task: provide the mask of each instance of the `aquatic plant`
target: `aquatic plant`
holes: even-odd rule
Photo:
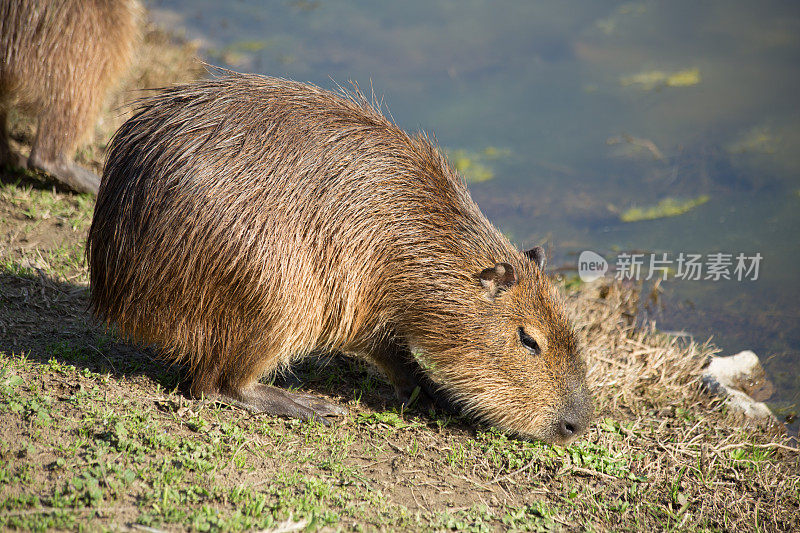
[[[684,214],[692,209],[709,201],[710,197],[706,194],[692,199],[685,200],[681,200],[669,197],[663,199],[654,206],[640,207],[632,207],[621,213],[620,218],[622,222],[632,222],[678,216]]]

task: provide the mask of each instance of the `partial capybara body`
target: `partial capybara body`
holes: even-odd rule
[[[99,178],[93,173],[76,164],[72,159],[75,149],[94,122],[107,90],[129,65],[137,33],[140,7],[136,0],[0,0],[0,163],[43,170],[74,191],[97,193]],[[7,135],[7,111],[12,104],[19,105],[38,117],[37,133],[28,161],[11,151]]]
[[[521,253],[484,217],[454,170],[425,136],[408,136],[359,95],[341,96],[307,85],[264,76],[234,74],[174,88],[142,102],[138,112],[117,131],[110,148],[88,241],[93,311],[136,339],[160,345],[169,357],[186,361],[192,369],[192,395],[219,395],[256,411],[307,418],[339,413],[340,407],[257,383],[257,379],[314,351],[339,351],[364,356],[384,371],[404,401],[419,383],[432,395],[444,393],[473,415],[507,431],[552,442],[566,442],[587,428],[592,409],[585,382],[585,367],[572,327],[543,271],[544,255],[540,247]],[[431,390],[428,377],[442,389]]]

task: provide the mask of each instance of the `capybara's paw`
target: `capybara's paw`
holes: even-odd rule
[[[311,394],[296,392],[282,391],[286,394],[291,396],[292,401],[313,411],[323,416],[345,416],[348,412],[348,408],[333,402],[329,402]]]
[[[232,404],[242,408],[254,414],[266,414],[306,420],[315,420],[325,425],[331,425],[327,417],[347,414],[347,409],[342,406],[324,400],[313,395],[283,390],[275,387],[258,383],[251,387],[240,390],[228,395],[216,395],[215,399],[224,403]]]
[[[28,161],[29,168],[45,172],[65,186],[76,192],[83,193],[97,194],[100,184],[100,179],[97,175],[74,162],[65,158],[59,158],[54,161],[45,160],[33,152]]]

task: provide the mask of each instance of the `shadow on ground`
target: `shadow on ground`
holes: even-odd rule
[[[144,377],[156,383],[165,391],[177,390],[186,395],[188,370],[180,364],[172,364],[159,357],[157,348],[137,345],[120,339],[112,328],[106,328],[91,315],[88,306],[89,289],[84,285],[55,280],[35,268],[16,265],[17,273],[0,273],[0,352],[25,356],[40,363],[46,363],[52,359],[94,372],[129,378]],[[287,388],[296,388],[336,397],[342,401],[358,400],[362,404],[378,411],[401,406],[394,398],[393,389],[375,369],[366,363],[341,355],[311,356],[293,366],[290,371],[274,377],[274,384]]]

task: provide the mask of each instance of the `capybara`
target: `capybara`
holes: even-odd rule
[[[463,411],[511,433],[552,442],[567,442],[586,429],[593,411],[579,342],[543,269],[545,258],[541,247],[521,253],[486,219],[470,196],[463,180],[424,134],[408,136],[357,91],[338,95],[310,85],[275,78],[226,72],[212,79],[171,88],[142,102],[112,139],[88,239],[92,311],[136,340],[159,345],[170,360],[183,361],[191,370],[191,395],[217,398],[259,412],[321,420],[344,409],[306,394],[293,393],[257,382],[259,378],[314,352],[340,352],[361,355],[383,370],[404,402],[425,379],[424,392],[444,397]]]
[[[43,171],[74,191],[97,193],[100,181],[98,176],[74,162],[73,157],[76,147],[93,124],[108,89],[129,66],[137,33],[141,7],[136,0],[0,0],[0,164],[25,167]],[[13,152],[8,141],[7,116],[10,106],[16,104],[38,118],[36,135],[27,163],[21,155]]]

